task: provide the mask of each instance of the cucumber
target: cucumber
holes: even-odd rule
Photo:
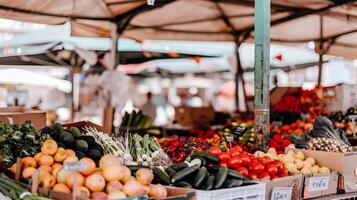
[[[226,167],[220,167],[220,168],[215,178],[215,181],[214,188],[217,189],[221,187],[226,179],[228,174],[228,168]]]
[[[185,168],[179,171],[172,176],[171,181],[173,183],[175,183],[179,181],[189,175],[196,171],[198,168],[199,170],[199,165],[193,165],[193,166]]]
[[[212,167],[208,167],[209,174],[210,173],[214,174],[218,173],[218,171],[220,167],[221,166],[210,166]]]
[[[170,183],[170,177],[165,171],[158,167],[154,167],[153,170],[154,175],[158,177],[161,180],[159,181],[165,185],[169,185]]]
[[[184,169],[189,167],[187,163],[183,162],[181,163],[177,163],[179,164],[172,165],[172,168],[177,171]]]
[[[225,184],[223,184],[225,188],[238,187],[242,185],[243,185],[243,180],[239,179],[228,179],[223,183]]]
[[[215,176],[214,175],[210,175],[209,177],[208,175],[207,181],[205,186],[205,190],[211,190],[213,187],[215,179]]]
[[[231,169],[228,169],[228,176],[236,179],[242,179],[242,180],[246,179],[243,175],[236,171]]]
[[[194,187],[199,187],[200,185],[207,175],[208,171],[207,173],[207,168],[203,167],[201,167],[194,180]]]
[[[190,157],[193,158],[201,157],[203,158],[207,161],[213,162],[215,163],[219,163],[219,158],[217,156],[209,154],[210,153],[202,152],[197,152],[199,153],[195,153]]]
[[[172,166],[169,166],[166,171],[170,177],[171,176],[174,175],[177,171],[172,168]]]
[[[201,166],[206,166],[207,162],[203,157],[198,157],[196,158],[201,160]]]
[[[176,184],[175,185],[175,186],[185,188],[192,188],[192,185],[190,183],[183,181],[181,181]]]

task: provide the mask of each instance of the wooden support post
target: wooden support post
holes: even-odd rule
[[[262,150],[267,150],[268,146],[269,136],[270,136],[269,131],[269,100],[270,90],[269,86],[270,76],[270,0],[255,0],[255,40],[254,81],[255,90],[254,105],[254,130],[256,138],[255,144],[257,149]]]
[[[323,61],[324,47],[323,30],[323,17],[324,16],[320,15],[320,38],[318,51],[319,53],[319,60],[318,71],[318,75],[317,86],[320,87],[321,85],[322,80],[323,66]]]

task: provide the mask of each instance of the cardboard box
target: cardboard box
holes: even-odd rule
[[[272,196],[273,190],[280,188],[287,188],[285,189],[291,188],[291,199],[299,199],[302,191],[303,179],[303,175],[301,174],[296,174],[298,175],[289,176],[281,178],[279,178],[269,181],[266,182],[266,198],[264,199],[273,199],[271,198]]]
[[[215,113],[214,112],[214,108],[212,107],[202,107],[200,108],[192,107],[185,106],[175,107],[175,121],[176,121],[181,125],[188,128],[202,128],[211,126],[209,124],[214,118]]]
[[[0,108],[0,121],[2,121],[14,124],[21,124],[25,122],[26,121],[31,121],[34,126],[37,130],[42,128],[46,126],[46,112],[38,110],[31,109],[23,107],[2,107],[4,108]]]
[[[164,199],[171,200],[194,200],[195,198],[195,190],[186,188],[182,188],[166,186],[165,187],[167,191],[168,197]],[[154,198],[146,198],[149,200],[154,200]]]
[[[346,192],[353,192],[357,191],[357,152],[345,153],[339,153],[319,151],[307,150],[300,150],[308,157],[313,157],[320,166],[324,166],[329,168],[331,170],[336,171],[342,175],[344,179],[344,188]]]
[[[308,175],[304,175],[303,186],[302,192],[301,195],[302,199],[306,199],[320,197],[335,194],[337,193],[338,177],[337,173],[335,172],[330,172],[332,173],[316,174]]]
[[[90,121],[81,121],[77,122],[64,124],[62,126],[67,128],[72,127],[76,127],[80,129],[82,131],[84,131],[84,128],[87,127],[92,127],[97,129],[97,130],[105,133],[104,130],[103,126],[101,126]]]

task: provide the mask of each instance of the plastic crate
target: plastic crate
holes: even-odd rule
[[[196,200],[231,200],[235,199],[244,200],[264,200],[265,198],[265,191],[266,187],[265,183],[257,183],[257,184],[246,186],[214,190],[208,191],[200,190],[196,190]]]

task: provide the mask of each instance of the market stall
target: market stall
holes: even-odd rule
[[[330,16],[339,16],[349,10],[341,6],[346,4],[353,7],[352,1],[337,2],[317,1],[297,4],[292,1],[272,1],[272,15],[270,11],[270,1],[239,1],[199,1],[158,1],[155,7],[147,12],[146,1],[122,1],[111,3],[93,1],[93,12],[87,13],[89,3],[82,2],[71,11],[54,2],[44,5],[41,12],[32,8],[42,5],[38,0],[25,4],[0,2],[0,10],[5,17],[53,24],[64,23],[69,16],[73,25],[72,32],[79,34],[109,36],[105,27],[113,21],[118,25],[113,32],[113,59],[117,60],[115,56],[118,34],[140,38],[154,37],[184,39],[201,38],[202,33],[207,40],[234,40],[238,44],[251,37],[251,33],[255,28],[255,77],[254,116],[236,117],[226,114],[216,114],[209,108],[180,108],[184,113],[177,112],[178,122],[189,126],[188,135],[182,136],[178,129],[170,130],[165,127],[154,127],[151,118],[140,111],[125,112],[120,126],[116,127],[116,131],[111,131],[112,123],[105,127],[86,121],[46,126],[43,112],[21,108],[8,108],[0,111],[0,153],[2,157],[0,179],[0,193],[12,199],[185,199],[258,199],[334,199],[357,198],[357,180],[356,171],[357,155],[351,142],[356,135],[355,121],[357,113],[354,89],[347,93],[353,107],[334,113],[324,109],[325,98],[321,88],[315,90],[289,89],[276,95],[269,93],[270,55],[270,25],[277,27],[287,21],[326,11]],[[189,15],[203,6],[210,21],[216,21],[217,26],[207,25],[205,20]],[[169,17],[188,18],[195,21],[168,23]],[[249,23],[242,28],[235,18],[246,18]],[[191,8],[183,12],[171,12],[179,7]],[[237,73],[242,72],[237,54]],[[154,22],[158,18],[162,24]]]

